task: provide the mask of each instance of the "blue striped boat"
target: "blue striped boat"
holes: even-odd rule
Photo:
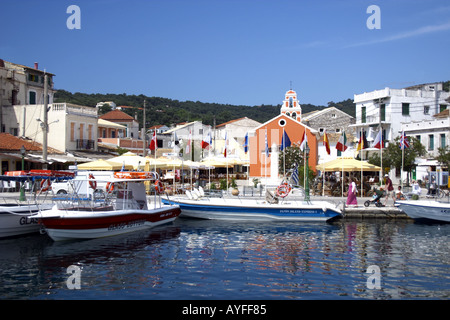
[[[297,201],[289,201],[285,200],[278,203],[271,203],[265,200],[259,199],[223,198],[202,198],[197,200],[184,198],[178,198],[168,199],[162,198],[163,204],[179,205],[181,210],[180,217],[186,217],[203,219],[207,219],[240,221],[326,221],[341,216],[341,210],[331,203],[324,201],[313,201],[309,202]]]

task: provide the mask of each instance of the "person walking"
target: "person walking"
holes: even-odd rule
[[[347,198],[346,205],[353,205],[357,206],[358,205],[356,195],[357,195],[357,191],[356,184],[353,179],[354,178],[350,178],[348,192]]]
[[[384,206],[385,205],[386,207],[388,199],[391,195],[392,193],[392,197],[395,204],[395,196],[394,189],[392,181],[389,177],[388,174],[385,174],[386,184],[386,197]]]

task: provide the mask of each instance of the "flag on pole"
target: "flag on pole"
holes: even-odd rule
[[[189,132],[189,137],[188,142],[186,148],[186,154],[189,154],[190,152],[192,140],[192,138],[191,129]]]
[[[408,138],[406,136],[403,130],[402,133],[400,140],[400,144],[399,142],[400,149],[408,148],[410,147]]]
[[[172,144],[172,148],[173,148],[179,144],[179,142],[176,132],[174,132],[174,134]]]
[[[372,145],[373,148],[381,149],[385,147],[384,144],[382,136],[382,130],[380,130],[377,135]]]
[[[210,146],[211,144],[212,146],[211,131],[209,131],[208,134],[204,140],[202,140],[202,145],[201,143],[202,149],[204,149]]]
[[[268,143],[267,134],[267,130],[266,128],[265,137],[265,151],[266,157],[269,157],[269,150]]]
[[[156,150],[157,148],[156,130],[154,130],[154,131],[151,142],[150,141],[149,149],[152,150]]]
[[[225,141],[224,152],[223,154],[226,159],[227,156],[227,147],[228,143],[227,132],[226,132],[225,137]]]
[[[298,167],[298,165],[296,162],[292,173],[292,174],[291,178],[293,183],[293,185],[299,185]]]
[[[347,144],[347,138],[345,132],[346,131],[344,131],[338,141],[336,145],[336,149],[342,152],[343,152],[348,148],[346,144]]]
[[[281,151],[283,151],[286,147],[290,147],[291,145],[291,141],[286,131],[283,130],[283,133],[281,145]]]
[[[323,144],[325,147],[328,155],[330,155],[331,151],[330,152],[330,147],[328,137],[326,133],[326,129],[324,132],[323,139]]]
[[[308,141],[307,140],[306,130],[305,128],[304,135],[303,134],[302,139],[300,145],[300,150],[303,151],[304,151],[304,150],[306,146]]]
[[[357,147],[357,151],[358,151],[368,148],[369,146],[364,132],[362,132],[362,136],[361,134],[360,139]]]
[[[244,152],[247,153],[248,151],[248,133],[246,133],[244,140]]]

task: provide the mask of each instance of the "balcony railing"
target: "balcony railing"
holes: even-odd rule
[[[76,150],[93,150],[95,147],[95,140],[81,139],[77,139],[76,142]]]

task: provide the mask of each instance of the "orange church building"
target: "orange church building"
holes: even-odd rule
[[[272,150],[273,144],[279,150],[282,142],[283,132],[285,131],[289,137],[291,144],[300,144],[305,131],[307,136],[308,146],[310,150],[308,164],[315,171],[318,159],[318,146],[317,131],[301,123],[301,105],[299,104],[297,95],[295,91],[290,90],[286,92],[285,99],[280,110],[280,115],[268,121],[255,129],[255,134],[249,137],[249,148],[250,164],[249,173],[250,177],[267,177],[271,172],[270,168],[272,160],[272,153],[278,154],[281,152],[276,150]],[[270,156],[266,157],[266,138]]]

